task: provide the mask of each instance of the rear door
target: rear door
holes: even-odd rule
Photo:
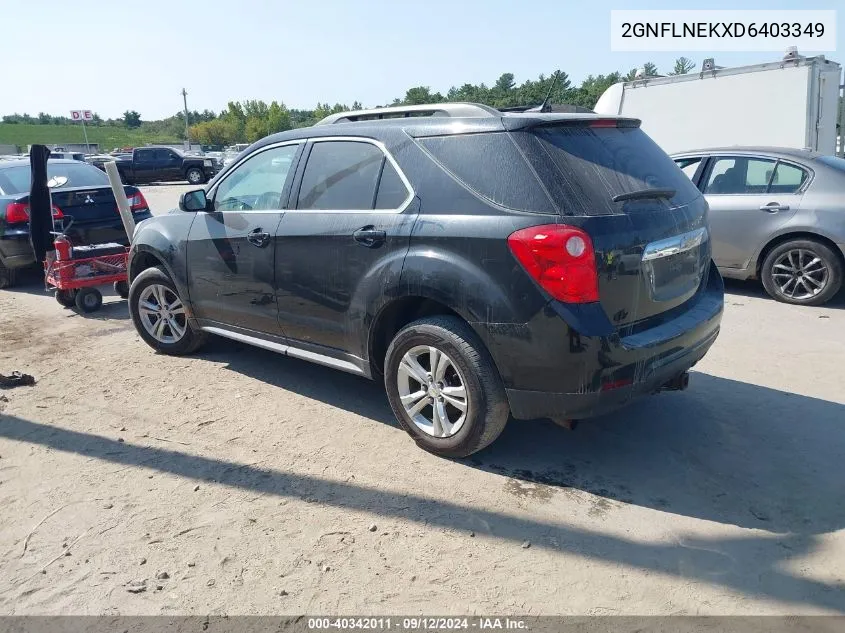
[[[804,186],[809,176],[805,170],[793,164],[766,157],[724,155],[712,157],[699,185],[703,191],[710,207],[710,220],[713,242],[713,256],[717,265],[724,268],[745,269],[759,249],[800,208]]]
[[[195,314],[206,326],[226,326],[265,334],[280,335],[275,285],[276,230],[283,215],[291,180],[302,144],[297,141],[259,149],[240,163],[208,193],[214,211],[198,213],[189,233],[187,252],[189,293]]]
[[[632,120],[592,119],[543,125],[514,133],[514,137],[560,210],[563,222],[581,227],[590,235],[596,253],[600,300],[606,313],[618,327],[648,318],[681,305],[695,294],[708,270],[711,256],[705,200],[689,179],[655,143]]]
[[[276,268],[279,315],[285,335],[300,347],[315,346],[315,352],[342,357],[342,351],[364,359],[367,353],[360,346],[367,306],[364,298],[371,292],[377,294],[391,275],[399,275],[404,256],[408,249],[410,234],[417,208],[410,185],[393,160],[377,142],[361,138],[337,138],[312,140],[299,186],[292,196],[291,208],[278,227]]]

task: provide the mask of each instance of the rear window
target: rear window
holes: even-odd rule
[[[48,180],[54,181],[52,189],[76,187],[92,187],[109,186],[108,176],[102,171],[86,163],[79,162],[69,163],[47,163]],[[6,194],[15,194],[28,193],[31,188],[31,168],[27,165],[0,169],[0,189]]]
[[[820,156],[817,160],[828,166],[843,172],[845,172],[845,159],[837,157],[831,156]]]
[[[516,210],[543,213],[556,213],[556,209],[520,153],[512,138],[505,132],[471,134],[420,138],[416,140],[443,167],[456,179],[476,194],[500,206]]]
[[[612,198],[617,195],[647,189],[673,189],[675,193],[670,202],[673,207],[688,204],[700,195],[699,191],[670,158],[639,127],[589,127],[585,125],[559,125],[542,127],[514,133],[514,137],[564,215],[606,215],[624,212],[629,203],[613,202]]]

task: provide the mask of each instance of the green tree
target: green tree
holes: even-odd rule
[[[668,75],[681,75],[686,74],[692,70],[695,66],[695,63],[691,60],[681,55],[675,62],[673,70]]]
[[[38,124],[43,125],[48,125],[52,123],[52,119],[51,115],[43,112],[39,112],[37,119]]]
[[[596,76],[590,75],[584,80],[579,88],[573,91],[570,103],[591,109],[593,109],[599,98],[604,92],[610,86],[623,80],[623,77],[618,72],[614,72],[607,75],[600,75]]]
[[[136,111],[132,110],[128,110],[124,112],[123,117],[124,125],[128,128],[137,128],[141,126],[141,115]]]
[[[411,105],[435,103],[444,101],[443,95],[438,92],[433,94],[428,86],[417,86],[407,90],[404,100],[401,102],[405,105]]]
[[[190,128],[191,138],[204,145],[230,145],[244,140],[244,137],[239,136],[239,129],[236,122],[223,118],[215,118],[215,119],[198,123]]]
[[[643,69],[645,76],[654,76],[658,75],[658,68],[653,62],[647,62],[643,65]]]

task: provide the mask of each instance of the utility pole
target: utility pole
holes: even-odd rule
[[[191,147],[189,132],[189,125],[187,101],[186,102],[187,93],[184,87],[181,93],[183,97],[184,109],[185,123],[186,135],[186,139],[188,146],[189,151]]]

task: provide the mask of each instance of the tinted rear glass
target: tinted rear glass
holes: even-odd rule
[[[92,187],[109,186],[108,176],[102,171],[92,166],[82,162],[68,163],[58,163],[48,162],[48,179],[53,179],[62,177],[68,179],[53,189],[76,187]],[[6,194],[14,194],[29,193],[31,186],[31,170],[29,166],[17,166],[0,170],[0,188]]]
[[[416,141],[433,156],[435,160],[455,178],[476,194],[501,206],[516,210],[544,213],[556,213],[554,206],[508,133],[498,132],[421,138]]]
[[[513,135],[564,215],[603,215],[623,213],[630,204],[640,205],[649,200],[626,204],[613,202],[612,198],[619,194],[649,189],[671,189],[676,192],[669,202],[673,206],[686,205],[701,194],[677,165],[638,127],[590,127],[583,125],[560,125],[536,128]]]

